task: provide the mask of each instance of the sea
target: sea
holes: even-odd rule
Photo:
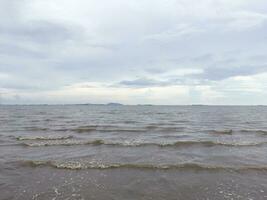
[[[200,105],[178,106],[154,106],[150,105],[128,106],[114,104],[109,105],[0,105],[0,200],[7,200],[226,200],[267,200],[267,106],[204,106]]]

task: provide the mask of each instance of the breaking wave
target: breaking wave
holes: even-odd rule
[[[169,147],[187,147],[194,146],[198,145],[208,147],[218,146],[235,147],[261,146],[262,145],[267,144],[267,142],[241,143],[228,143],[213,141],[177,141],[173,143],[148,143],[144,142],[126,141],[115,142],[100,140],[102,139],[92,140],[81,140],[65,139],[65,138],[60,140],[54,139],[55,140],[44,139],[44,141],[32,142],[26,142],[22,143],[23,145],[32,147],[49,146],[58,146],[63,145],[67,146],[82,145],[105,145],[109,146],[128,147],[137,147],[148,146]]]
[[[55,140],[36,142],[26,142],[22,143],[23,145],[31,147],[51,146],[67,146],[84,145],[100,145],[104,144],[104,141],[102,140],[98,140],[86,141],[76,140],[66,139],[64,140]]]
[[[151,169],[151,170],[155,169],[164,170],[177,169],[200,170],[238,170],[236,171],[243,170],[267,170],[267,166],[255,166],[251,165],[245,166],[230,166],[214,165],[210,165],[199,163],[191,163],[169,164],[154,164],[132,163],[104,163],[98,162],[92,161],[94,162],[90,162],[68,161],[64,162],[60,161],[37,161],[29,160],[27,161],[23,161],[19,162],[24,166],[33,167],[37,167],[42,166],[51,167],[59,169],[79,170],[92,169],[114,169],[118,168],[141,169]]]
[[[67,136],[21,136],[15,138],[18,140],[64,140],[73,138],[73,136],[69,135]]]

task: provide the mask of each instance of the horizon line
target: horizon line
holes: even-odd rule
[[[267,106],[267,104],[131,104],[113,103],[41,103],[23,104],[10,104],[2,103],[0,106],[63,106],[80,105],[87,106],[91,105],[107,106],[118,106],[116,107],[123,106]]]

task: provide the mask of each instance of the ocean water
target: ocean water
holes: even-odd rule
[[[118,106],[78,105],[52,106],[0,106],[0,200],[26,200],[35,199],[45,200],[74,199],[97,199],[131,200],[142,199],[164,200],[241,199],[256,200],[267,199],[267,107],[261,106]]]

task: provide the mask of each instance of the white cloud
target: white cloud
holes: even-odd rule
[[[234,30],[241,31],[247,29],[258,27],[267,22],[267,14],[257,13],[255,12],[242,11],[234,13],[231,17],[230,15],[230,17],[228,25],[230,31],[236,31]]]

